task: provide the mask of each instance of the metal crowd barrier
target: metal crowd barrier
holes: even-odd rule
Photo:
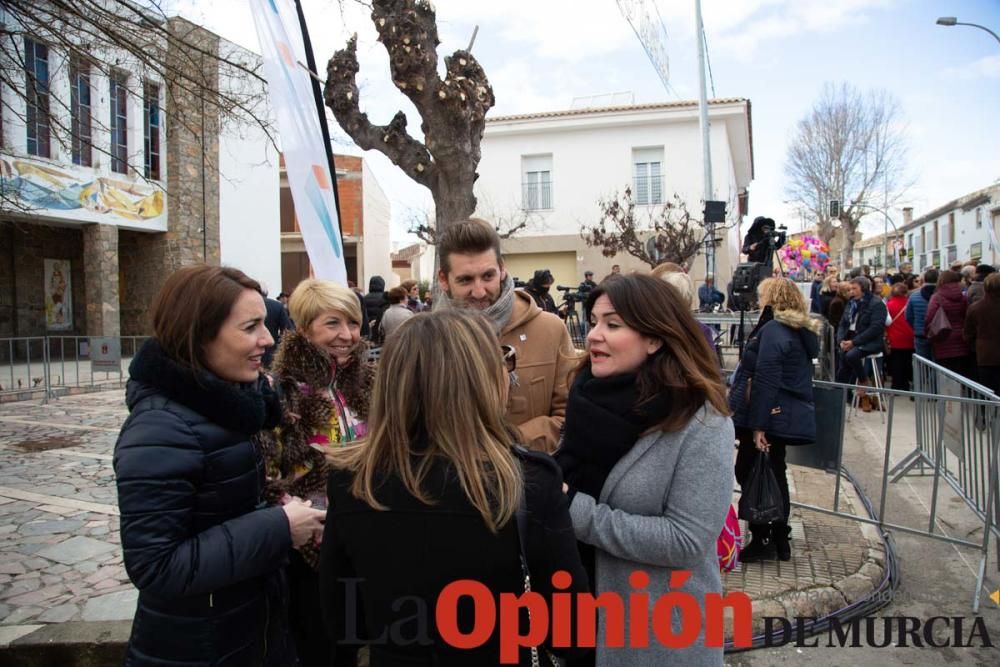
[[[847,391],[857,391],[859,386],[814,380],[817,421],[817,444],[788,449],[788,463],[814,464],[797,460],[801,457],[824,462],[820,467],[837,473],[833,510],[792,501],[795,506],[877,526],[883,530],[893,530],[979,550],[980,560],[972,608],[978,612],[989,552],[990,534],[995,537],[1000,550],[1000,488],[998,484],[998,452],[1000,448],[1000,399],[987,389],[921,357],[914,356],[915,390],[911,392],[882,388],[863,387],[869,394],[878,396],[888,407],[881,484],[876,518],[870,519],[839,511]],[[890,522],[886,515],[887,486],[916,468],[927,476],[932,476],[932,498],[926,530]],[[942,479],[983,523],[983,538],[977,541],[947,536],[936,530],[939,490]],[[896,401],[914,398],[918,447],[890,469]]]
[[[0,338],[0,397],[17,398],[20,394],[27,398],[35,398],[35,392],[41,392],[44,403],[66,391],[82,388],[93,389],[111,386],[121,386],[128,378],[128,367],[132,358],[147,336],[124,336],[116,338],[121,355],[116,370],[93,370],[90,350],[91,338],[86,336],[45,336],[32,337]]]

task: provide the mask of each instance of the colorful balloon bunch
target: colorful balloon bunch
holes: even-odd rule
[[[794,280],[807,279],[816,274],[824,272],[830,260],[828,245],[816,236],[803,236],[789,239],[785,245],[779,249],[778,254],[788,276]]]

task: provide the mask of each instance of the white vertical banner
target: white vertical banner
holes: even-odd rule
[[[335,175],[331,174],[309,73],[297,63],[306,61],[305,51],[297,11],[293,0],[249,0],[258,35],[272,105],[276,113],[287,176],[305,246],[316,277],[347,285],[347,275],[334,195]]]

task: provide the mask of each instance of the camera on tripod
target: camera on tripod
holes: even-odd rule
[[[772,251],[779,249],[784,245],[787,239],[787,228],[784,224],[776,226],[773,219],[767,218],[761,226],[761,232],[764,237],[764,242],[768,247]]]
[[[569,303],[581,302],[585,301],[587,297],[586,294],[580,291],[578,287],[557,285],[555,289],[564,292],[563,298]]]

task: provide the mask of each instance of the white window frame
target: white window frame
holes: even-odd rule
[[[658,147],[634,148],[632,156],[633,186],[633,202],[637,205],[658,205],[664,203],[664,179],[663,160],[664,153],[663,146]]]
[[[531,211],[542,210],[551,210],[553,205],[552,157],[551,153],[546,155],[522,156],[522,209]]]

